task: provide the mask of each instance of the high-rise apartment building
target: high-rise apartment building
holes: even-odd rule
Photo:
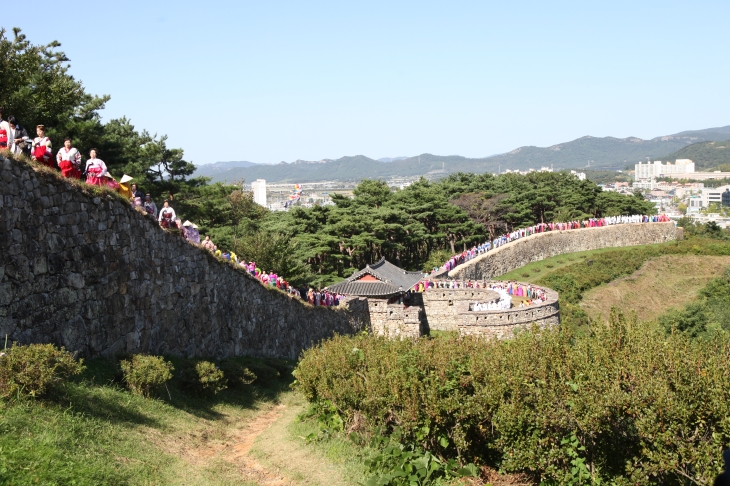
[[[672,174],[687,174],[695,172],[695,165],[693,161],[689,159],[677,159],[674,164],[668,163],[663,165],[661,161],[642,163],[635,164],[635,180],[652,179]]]
[[[262,206],[267,207],[267,202],[266,181],[263,179],[258,179],[250,184],[252,189],[254,202]]]

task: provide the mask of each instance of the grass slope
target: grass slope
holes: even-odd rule
[[[148,399],[133,395],[115,381],[115,367],[110,361],[87,360],[87,370],[82,377],[46,399],[0,403],[0,484],[27,485],[43,484],[48,485],[253,485],[276,478],[246,456],[236,454],[240,442],[253,442],[252,424],[289,403],[298,403],[289,389],[291,376],[276,377],[276,370],[265,365],[271,360],[259,364],[264,372],[259,374],[266,381],[236,390],[228,389],[211,398],[197,398],[182,394],[173,382],[160,399]],[[328,467],[328,459],[317,448],[307,448],[303,441],[292,439],[285,449],[293,456],[298,448],[306,449],[306,453],[298,452],[298,465],[303,473],[321,467],[333,477],[337,477],[339,466]],[[277,361],[278,369],[286,366]]]
[[[635,310],[639,321],[653,321],[669,309],[682,307],[696,299],[699,291],[712,279],[721,275],[724,268],[730,266],[730,257],[720,256],[667,255],[649,260],[638,270],[630,275],[591,290],[585,293],[580,305],[592,319],[608,318],[612,307]]]

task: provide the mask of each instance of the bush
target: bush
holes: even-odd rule
[[[227,381],[223,371],[213,363],[206,361],[194,361],[181,370],[181,382],[182,388],[199,395],[214,395],[227,388]]]
[[[162,357],[143,355],[134,355],[128,360],[124,360],[120,362],[124,380],[129,388],[133,393],[147,397],[153,392],[156,391],[163,385],[172,378],[173,365]]]
[[[43,395],[53,387],[65,381],[68,377],[79,374],[84,370],[83,360],[76,361],[73,355],[63,348],[58,349],[53,344],[32,344],[28,345],[16,345],[8,349],[4,356],[0,356],[0,398],[4,399],[21,396],[30,397],[37,397]]]
[[[237,361],[231,360],[223,360],[220,364],[220,368],[228,381],[228,385],[232,388],[240,388],[246,385],[249,385],[257,379],[257,375],[252,372],[249,368]]]
[[[349,425],[357,416],[360,424],[367,424],[371,435],[380,427],[401,432],[401,443],[420,447],[443,460],[458,459],[462,464],[474,460],[507,473],[518,472],[530,474],[537,483],[584,484],[601,481],[618,485],[708,483],[722,468],[721,453],[730,443],[730,333],[716,333],[710,339],[694,340],[681,333],[666,335],[661,327],[641,325],[614,312],[609,326],[595,326],[591,335],[576,336],[564,331],[534,329],[502,342],[466,337],[450,340],[390,340],[371,336],[335,337],[304,352],[297,370],[298,388],[311,403],[331,403]]]

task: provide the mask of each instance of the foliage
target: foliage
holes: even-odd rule
[[[292,242],[288,236],[266,231],[259,231],[241,236],[233,247],[233,249],[240,259],[254,262],[262,271],[273,272],[285,278],[290,284],[299,285],[310,281],[309,270],[296,256],[299,249],[298,241]]]
[[[507,174],[497,177],[490,174],[468,174],[458,173],[436,183],[423,179],[402,190],[391,192],[382,181],[363,181],[354,191],[354,198],[334,197],[335,206],[304,208],[296,208],[286,213],[271,213],[261,221],[261,227],[265,234],[283,235],[292,241],[291,256],[309,267],[310,283],[328,285],[383,257],[404,268],[414,270],[442,265],[449,255],[513,229],[545,221],[561,221],[607,215],[653,213],[653,206],[642,198],[603,191],[591,181],[581,181],[569,174],[555,173]],[[262,242],[251,245],[263,253]]]
[[[364,461],[368,475],[364,486],[422,486],[434,484],[440,484],[451,479],[467,477],[478,477],[478,468],[471,463],[463,467],[454,459],[444,460],[418,446],[402,444],[396,440],[397,433],[390,436],[383,436],[377,433],[370,442],[370,447],[378,451]],[[420,431],[427,434],[427,428]]]
[[[97,96],[87,93],[82,83],[69,74],[69,58],[59,48],[61,44],[57,40],[45,45],[33,45],[18,28],[13,29],[13,39],[9,39],[5,29],[0,28],[0,104],[4,109],[6,118],[11,115],[15,116],[31,137],[35,137],[35,125],[43,124],[55,150],[62,146],[65,137],[70,137],[74,146],[86,157],[91,148],[96,148],[101,159],[105,160],[110,172],[118,179],[124,174],[130,175],[155,201],[174,193],[180,210],[190,219],[209,216],[211,212],[196,211],[201,204],[199,199],[210,196],[200,193],[208,180],[204,178],[190,178],[196,168],[191,162],[185,161],[182,149],[167,147],[167,136],[152,135],[146,130],[138,131],[126,116],[103,124],[99,113],[111,96]],[[216,187],[219,191],[223,186],[217,183]]]
[[[223,370],[219,369],[213,362],[193,360],[182,367],[180,374],[180,383],[182,388],[197,395],[214,395],[224,390],[228,387],[228,381]]]
[[[137,354],[132,356],[131,359],[121,361],[120,365],[124,376],[124,380],[131,391],[136,394],[147,397],[157,390],[168,381],[172,378],[173,365],[162,357]]]
[[[661,325],[669,332],[676,330],[685,333],[691,337],[709,337],[717,330],[730,331],[730,269],[726,269],[723,275],[709,282],[699,293],[697,301],[691,303],[679,310],[673,309],[658,319]]]
[[[582,296],[586,291],[619,278],[632,274],[650,259],[663,255],[693,254],[698,255],[730,255],[730,245],[720,240],[703,237],[696,237],[672,243],[635,248],[630,251],[620,250],[611,250],[592,255],[589,259],[566,266],[537,280],[536,284],[552,288],[560,294],[561,326],[568,328],[577,333],[587,332],[591,323],[586,313],[579,306]]]
[[[666,335],[662,329],[637,324],[634,319],[613,312],[608,326],[596,326],[589,335],[577,336],[565,331],[532,329],[505,341],[484,341],[470,336],[451,340],[427,339],[395,341],[372,336],[336,337],[304,352],[297,370],[298,387],[311,403],[330,402],[348,423],[361,414],[370,431],[399,429],[404,443],[417,445],[436,457],[464,462],[475,460],[505,472],[525,472],[548,484],[583,484],[602,481],[620,485],[707,483],[721,470],[721,452],[730,442],[730,335],[718,334],[707,340],[692,340],[680,333]]]
[[[218,461],[211,465],[192,464],[173,444],[185,444],[185,450],[209,447],[212,440],[226,440],[232,423],[248,422],[256,412],[298,398],[287,392],[290,375],[236,389],[232,387],[216,395],[192,396],[170,386],[171,400],[158,400],[141,397],[120,386],[115,379],[119,369],[116,364],[101,358],[91,358],[84,361],[86,369],[82,374],[66,381],[58,392],[46,395],[43,400],[13,400],[0,403],[0,485],[34,485],[121,486],[143,484],[168,485],[191,484],[203,486],[241,484],[241,473],[234,467]],[[277,366],[278,360],[260,360],[263,364],[272,361]]]
[[[74,356],[63,348],[58,348],[51,344],[14,345],[0,355],[0,399],[6,399],[20,397],[38,397],[43,395],[55,386],[65,381],[68,377],[79,374],[84,371],[83,360],[76,360]]]
[[[13,39],[8,38],[6,29],[0,28],[0,104],[5,110],[5,119],[12,114],[28,132],[28,136],[35,137],[35,125],[42,124],[47,127],[47,135],[51,138],[54,147],[60,147],[64,137],[70,136],[76,139],[85,153],[91,147],[91,143],[102,135],[103,129],[98,112],[110,98],[109,96],[96,96],[86,93],[82,83],[69,74],[69,60],[63,52],[57,49],[62,45],[56,41],[43,45],[32,45],[18,28],[13,29]]]
[[[257,375],[248,368],[248,367],[236,360],[222,360],[219,367],[228,381],[228,386],[231,388],[240,388],[246,385],[249,385],[257,380]]]

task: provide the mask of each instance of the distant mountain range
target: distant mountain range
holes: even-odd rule
[[[446,156],[423,154],[419,156],[386,158],[375,160],[362,155],[312,161],[298,160],[292,163],[266,164],[256,164],[249,162],[219,162],[199,167],[194,175],[211,177],[214,182],[264,179],[270,182],[309,182],[330,180],[355,181],[367,178],[388,178],[396,176],[432,176],[438,178],[454,172],[495,173],[509,169],[522,170],[553,166],[555,170],[585,168],[589,163],[591,168],[606,167],[624,167],[649,158],[653,160],[672,160],[676,158],[693,158],[675,156],[681,149],[698,142],[727,140],[730,136],[730,126],[699,130],[687,131],[646,140],[634,137],[622,138],[585,136],[573,141],[546,147],[524,146],[503,154],[480,158],[468,158],[456,155]]]

